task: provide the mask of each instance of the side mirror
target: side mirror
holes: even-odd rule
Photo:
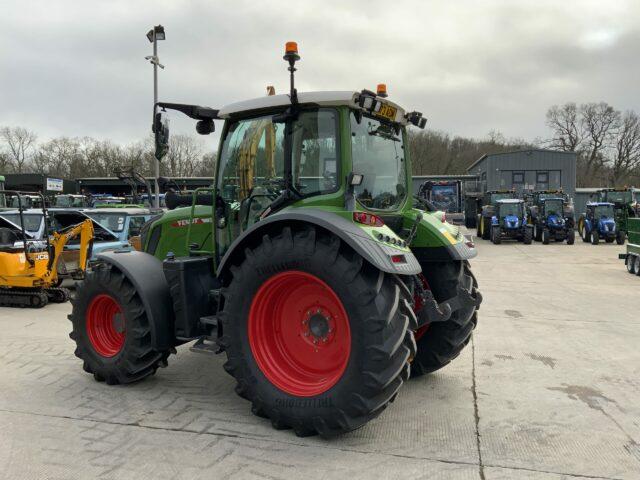
[[[155,138],[155,156],[159,161],[165,156],[169,148],[169,118],[164,112],[156,112],[154,119],[153,130]]]
[[[196,130],[198,134],[203,135],[208,135],[213,132],[215,131],[215,125],[213,121],[214,120],[208,119],[210,120],[201,120],[196,123]]]

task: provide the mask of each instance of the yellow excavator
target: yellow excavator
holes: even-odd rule
[[[5,228],[0,228],[0,306],[40,308],[50,302],[61,303],[68,301],[70,296],[68,289],[59,287],[59,280],[57,267],[65,245],[75,237],[80,236],[79,271],[84,272],[91,254],[94,234],[93,221],[89,219],[56,232],[40,241],[30,241],[24,226],[21,206],[19,206],[21,232]],[[48,225],[47,209],[43,207],[45,226]],[[15,191],[0,191],[1,194],[21,194]]]

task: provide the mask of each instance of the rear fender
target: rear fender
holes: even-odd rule
[[[174,345],[174,315],[169,286],[164,275],[162,262],[151,255],[136,251],[111,251],[98,254],[98,260],[112,265],[124,274],[127,279],[133,284],[143,304],[150,325],[152,345],[156,350],[166,350]]]
[[[306,209],[290,209],[272,215],[250,227],[232,243],[219,264],[217,271],[218,278],[222,277],[233,263],[237,262],[239,258],[243,257],[245,248],[261,239],[267,232],[275,230],[280,231],[285,227],[294,224],[311,224],[328,231],[337,236],[367,261],[382,271],[394,274],[409,275],[420,273],[421,269],[419,262],[410,251],[397,249],[389,245],[377,242],[351,221],[334,213],[316,209],[304,208]],[[392,255],[404,255],[406,263],[394,263],[391,259]]]

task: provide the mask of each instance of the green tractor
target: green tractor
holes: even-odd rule
[[[627,251],[624,253],[619,254],[619,258],[625,260],[625,264],[629,273],[640,276],[640,218],[630,218],[628,222],[628,242],[626,247]]]
[[[79,284],[71,315],[72,337],[85,371],[108,384],[127,384],[154,374],[181,345],[195,340],[192,351],[226,354],[225,370],[236,380],[236,393],[251,402],[253,414],[269,419],[276,429],[291,428],[299,436],[318,434],[329,436],[357,429],[384,411],[408,378],[438,370],[457,357],[470,340],[482,299],[468,261],[477,254],[473,244],[459,229],[413,207],[406,128],[411,125],[423,128],[426,121],[419,112],[407,112],[386,98],[384,91],[335,91],[298,93],[294,87],[295,62],[299,59],[296,45],[287,44],[285,56],[291,76],[291,94],[268,96],[215,109],[181,104],[158,103],[153,118],[158,158],[168,146],[168,128],[163,109],[179,110],[196,120],[198,133],[212,133],[215,121],[224,120],[214,184],[189,195],[173,192],[165,198],[172,209],[147,223],[140,239],[144,252],[122,251],[100,254],[100,264]]]
[[[614,217],[618,234],[616,237],[616,241],[619,245],[623,245],[629,230],[629,219],[632,218],[640,217],[640,207],[638,203],[638,190],[634,188],[605,188],[597,191],[597,201],[601,202],[612,203],[614,206]]]
[[[486,192],[478,201],[481,203],[480,212],[477,216],[476,228],[478,237],[487,240],[491,239],[492,224],[492,220],[496,213],[497,205],[499,200],[510,199],[516,199],[517,197],[516,192],[512,190],[496,190]]]

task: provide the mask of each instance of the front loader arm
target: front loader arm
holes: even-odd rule
[[[94,233],[93,222],[91,219],[87,219],[82,222],[59,232],[54,232],[51,244],[53,248],[53,256],[51,259],[49,276],[53,277],[57,276],[57,263],[59,258],[62,253],[65,246],[70,240],[80,235],[79,266],[80,271],[85,272],[93,241]]]

